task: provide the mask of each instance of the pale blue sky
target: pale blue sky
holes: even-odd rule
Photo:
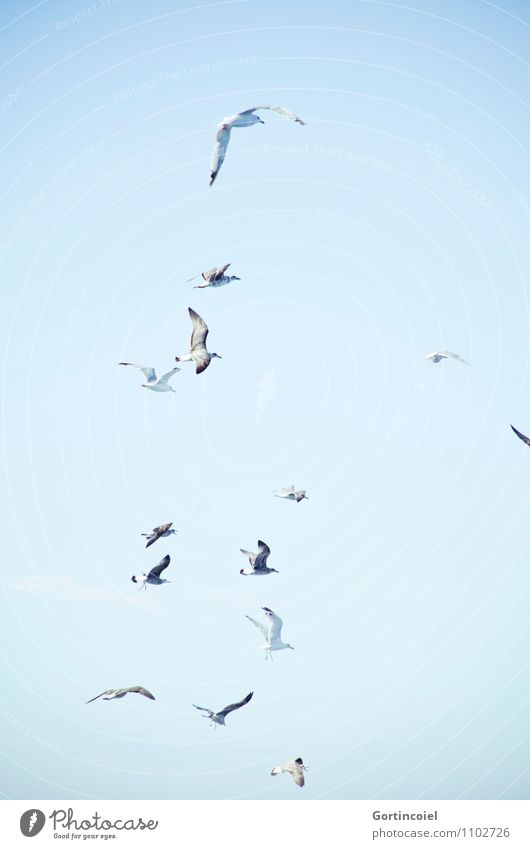
[[[528,636],[530,452],[510,431],[509,423],[530,434],[528,277],[530,229],[528,5],[416,0],[414,7],[368,0],[297,3],[293,0],[214,3],[59,2],[2,3],[2,159],[0,257],[5,298],[1,314],[4,477],[0,729],[5,798],[528,798]],[[210,348],[223,356],[198,378],[188,364],[172,381],[177,394],[155,395],[140,388],[141,373],[116,366],[123,359],[169,370],[190,339],[189,305],[210,324]],[[281,103],[307,120],[304,127],[264,113],[265,125],[235,130],[215,187],[207,187],[215,128],[223,116],[263,103]],[[258,618],[264,604],[284,617],[284,638],[296,647],[267,664],[256,649],[262,637],[244,617]],[[254,551],[258,537],[269,543],[277,575],[255,580],[240,577],[243,547]],[[208,267],[228,262],[242,280],[220,290],[195,290],[185,280]],[[214,732],[192,707],[192,702],[218,708],[252,691],[255,699]],[[139,593],[129,576],[152,567],[167,552],[170,584]],[[84,705],[98,691],[137,683],[155,692],[156,703],[136,697]],[[303,793],[286,777],[270,778],[271,767],[298,755],[311,767]],[[145,550],[139,533],[171,520],[179,534]],[[297,505],[274,499],[271,490],[292,482],[307,489],[311,499]],[[423,354],[447,346],[473,363],[426,363]]]

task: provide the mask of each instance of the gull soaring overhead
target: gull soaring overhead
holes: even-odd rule
[[[247,704],[253,698],[253,692],[250,692],[246,697],[239,702],[231,704],[219,711],[215,712],[209,709],[193,705],[193,707],[200,711],[204,712],[204,718],[210,718],[210,724],[214,726],[219,725],[225,725],[226,716],[231,712],[240,708]]]
[[[176,392],[168,383],[169,379],[180,370],[177,366],[157,379],[155,370],[151,367],[147,367],[127,362],[120,362],[119,365],[125,366],[129,366],[140,369],[146,378],[146,383],[141,384],[142,387],[158,392]]]
[[[304,772],[306,768],[303,763],[302,758],[299,758],[281,765],[274,767],[270,775],[276,775],[282,773],[287,773],[291,775],[294,781],[299,787],[303,787],[305,783]]]
[[[529,446],[530,446],[530,438],[526,436],[522,433],[517,430],[514,426],[510,425],[511,428],[514,432],[523,442]]]
[[[283,487],[281,491],[275,491],[275,497],[277,497],[297,502],[298,503],[302,500],[307,498],[305,490],[296,491],[293,484],[288,486]]]
[[[147,584],[160,585],[169,581],[160,577],[161,573],[169,566],[170,560],[170,555],[166,555],[148,574],[137,575],[133,575],[131,579],[134,582],[140,584],[139,590],[143,587],[145,589]]]
[[[206,348],[206,341],[209,330],[205,322],[192,308],[188,308],[189,314],[192,321],[192,333],[189,353],[175,358],[177,362],[194,361],[196,368],[196,374],[200,374],[207,368],[210,363],[212,358],[222,358],[216,353],[208,352]]]
[[[458,355],[450,351],[446,350],[444,351],[438,351],[425,355],[425,359],[434,363],[437,363],[446,358],[452,359],[463,364],[470,365],[467,361]]]
[[[263,634],[267,642],[265,645],[258,647],[265,652],[265,659],[270,658],[272,661],[272,656],[271,652],[286,649],[295,650],[290,644],[284,643],[281,639],[281,633],[283,622],[281,618],[268,607],[262,607],[268,620],[266,625],[259,622],[248,616],[246,616]]]
[[[156,542],[159,538],[164,538],[177,533],[177,531],[172,528],[172,522],[170,522],[159,526],[155,527],[151,533],[142,533],[141,535],[147,538],[146,548],[149,547]]]
[[[277,572],[278,570],[267,567],[267,560],[270,554],[270,550],[266,543],[258,539],[258,553],[256,554],[246,550],[240,549],[240,550],[248,559],[252,568],[250,569],[240,569],[240,575],[266,575],[272,572]]]
[[[258,106],[241,112],[229,117],[225,117],[218,126],[215,144],[211,160],[211,169],[210,186],[214,183],[225,157],[229,141],[232,128],[237,127],[247,127],[257,123],[265,123],[259,116],[255,114],[258,110],[269,110],[277,113],[304,126],[305,122],[289,110],[279,106],[268,106]]]
[[[119,699],[124,697],[128,693],[137,693],[155,701],[155,697],[147,690],[141,686],[137,685],[126,688],[118,689],[111,689],[104,691],[97,696],[87,701],[86,703],[90,703],[97,699],[102,698],[105,700]]]
[[[218,287],[226,285],[234,280],[239,280],[242,279],[234,275],[228,275],[224,272],[230,267],[231,263],[229,263],[224,266],[219,268],[213,268],[204,272],[200,275],[205,282],[205,284],[193,287],[198,289],[213,287]],[[185,282],[190,282],[197,278],[199,275],[194,277]]]

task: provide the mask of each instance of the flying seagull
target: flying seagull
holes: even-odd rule
[[[210,725],[225,725],[226,716],[231,712],[240,708],[247,704],[253,698],[253,692],[250,692],[246,697],[239,702],[231,704],[219,711],[215,712],[209,709],[198,706],[194,704],[193,707],[200,711],[204,712],[204,717],[210,719]]]
[[[159,526],[155,527],[151,533],[142,533],[141,535],[147,538],[146,548],[149,547],[159,539],[164,537],[164,538],[177,533],[177,531],[172,528],[172,522],[170,522]]]
[[[93,702],[93,701],[102,697],[105,700],[117,699],[122,698],[128,693],[137,693],[155,701],[155,697],[147,690],[141,686],[137,685],[126,688],[118,689],[110,689],[103,692],[86,702],[87,703]]]
[[[307,498],[305,490],[296,491],[293,484],[285,487],[284,486],[280,492],[275,491],[275,497],[277,497],[297,502],[298,503],[302,500]]]
[[[190,317],[192,321],[192,331],[190,349],[189,353],[175,358],[177,362],[193,361],[196,366],[196,374],[202,373],[208,366],[212,358],[222,358],[216,353],[208,352],[206,348],[206,341],[209,330],[204,320],[190,307],[188,309]]]
[[[303,787],[305,783],[304,772],[307,768],[304,766],[302,758],[299,757],[294,760],[278,766],[274,767],[270,775],[277,775],[281,773],[287,773],[291,775],[294,781],[299,787]]]
[[[443,359],[449,358],[464,364],[469,365],[471,364],[458,355],[450,351],[446,350],[444,351],[438,351],[425,355],[425,359],[434,363],[438,363]]]
[[[250,569],[241,569],[239,574],[246,575],[266,575],[272,572],[279,572],[276,569],[270,568],[266,565],[268,558],[270,554],[270,550],[266,543],[258,539],[258,552],[257,554],[241,549],[240,550],[248,559],[252,568]]]
[[[258,106],[238,113],[230,117],[226,117],[218,126],[216,137],[216,141],[212,155],[211,162],[211,171],[210,186],[214,183],[225,157],[229,141],[232,128],[237,127],[247,127],[257,123],[265,123],[259,116],[255,114],[258,110],[266,109],[277,113],[302,125],[306,123],[289,110],[279,106]]]
[[[226,285],[234,280],[238,280],[242,279],[233,275],[228,275],[224,272],[230,267],[231,263],[229,263],[220,268],[213,268],[204,272],[200,275],[205,282],[203,285],[194,286],[193,288],[199,288],[218,287]],[[194,277],[185,282],[190,282],[197,278],[199,275]]]
[[[161,573],[167,568],[170,562],[170,555],[166,555],[147,575],[145,573],[141,575],[133,575],[131,579],[132,581],[141,585],[138,589],[142,589],[142,584],[145,590],[147,584],[160,585],[169,581],[160,577]]]
[[[120,362],[119,365],[126,366],[131,366],[140,369],[146,378],[146,383],[141,384],[142,387],[158,392],[176,392],[173,388],[167,383],[173,375],[180,371],[180,370],[177,366],[157,379],[157,377],[154,368],[148,367],[126,362]]]
[[[281,639],[282,619],[268,607],[262,607],[268,620],[266,625],[259,622],[248,616],[246,616],[263,634],[267,642],[265,645],[258,647],[265,652],[265,659],[270,658],[272,661],[272,656],[271,652],[286,649],[295,649],[290,644],[284,643]]]
[[[514,427],[510,425],[511,428],[518,437],[529,446],[530,446],[530,438],[526,436],[520,432]]]

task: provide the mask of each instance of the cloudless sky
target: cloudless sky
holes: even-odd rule
[[[524,2],[427,2],[247,0],[208,3],[46,0],[37,4],[2,2],[1,185],[0,216],[3,494],[0,734],[4,798],[253,798],[528,798],[530,452],[508,425],[530,434],[528,269],[530,257],[529,105],[529,8]],[[223,356],[198,377],[186,362],[165,396],[143,390],[141,372],[117,367],[122,359],[168,371],[190,342],[189,305],[210,325],[209,347]],[[209,189],[209,161],[217,125],[225,115],[271,102],[294,110],[306,126],[263,112],[264,125],[235,129],[216,184]],[[284,638],[296,648],[267,663],[257,649],[263,638],[244,615],[259,619],[264,604],[284,618]],[[257,579],[240,577],[241,547],[255,552],[258,538],[268,542],[276,574]],[[228,261],[241,280],[218,290],[196,290],[187,278]],[[214,731],[191,704],[219,708],[253,691],[254,699]],[[139,592],[130,575],[149,570],[169,552],[168,583]],[[140,683],[157,696],[84,704],[101,690]],[[304,790],[270,768],[299,755],[310,768]],[[145,550],[140,533],[170,520],[179,533]],[[273,498],[272,491],[292,482],[310,496],[299,505]],[[428,363],[423,354],[446,347],[473,363]]]

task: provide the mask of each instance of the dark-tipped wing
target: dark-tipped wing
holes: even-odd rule
[[[155,699],[154,695],[141,686],[137,685],[132,687],[126,688],[126,692],[137,693],[142,695],[152,700],[156,700]]]
[[[198,710],[202,711],[209,715],[209,716],[213,716],[214,712],[210,709],[209,709],[195,705],[196,704],[191,705]]]
[[[249,112],[254,112],[261,109],[266,109],[275,112],[283,117],[287,118],[296,122],[302,125],[305,125],[305,122],[294,113],[292,111],[280,106],[274,105],[264,105],[255,107],[253,110],[246,110]]]
[[[510,426],[511,428],[518,437],[529,446],[530,446],[530,438],[526,436],[522,433],[517,430],[516,428],[511,425]]]
[[[191,308],[189,308],[189,314],[192,321],[191,350],[192,351],[197,348],[205,348],[206,339],[208,334],[208,328],[204,320]]]
[[[246,550],[240,549],[241,553],[243,553],[248,559],[251,565],[254,566],[256,558],[256,554],[252,552]]]
[[[99,696],[94,697],[86,702],[87,703],[93,702],[95,700],[101,697],[101,696],[108,695],[114,692],[115,691],[109,690],[105,691],[104,691],[98,695]]]
[[[150,570],[148,577],[160,577],[161,573],[167,568],[170,562],[170,555],[166,555],[157,565]]]
[[[247,704],[252,698],[254,692],[250,692],[244,699],[237,703],[231,704],[216,713],[219,716],[225,716],[229,713],[242,707]]]
[[[217,280],[223,277],[225,273],[231,264],[232,263],[229,263],[218,269],[216,269],[216,272],[213,279]]]
[[[268,557],[270,554],[270,550],[267,544],[260,540],[258,540],[258,553],[255,559],[255,567],[258,568],[266,565]]]
[[[211,173],[210,182],[210,186],[213,184],[222,165],[225,158],[227,148],[230,138],[231,129],[228,127],[220,127],[217,132],[215,145],[212,154],[210,166]]]

